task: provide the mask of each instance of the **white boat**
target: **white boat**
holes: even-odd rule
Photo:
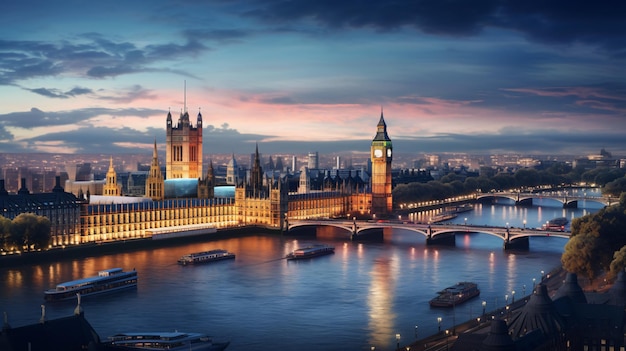
[[[182,265],[195,264],[200,264],[223,260],[228,259],[235,259],[235,254],[222,249],[218,249],[214,250],[206,251],[201,252],[193,253],[182,256],[177,262]]]
[[[82,296],[87,296],[132,288],[136,288],[137,284],[137,273],[134,268],[132,271],[125,272],[122,268],[113,268],[99,271],[97,276],[89,277],[57,284],[56,288],[44,291],[44,299],[47,301],[58,301],[72,299],[78,294]]]
[[[175,331],[173,332],[141,332],[121,333],[109,337],[106,343],[107,349],[113,350],[117,349],[122,350],[166,350],[175,351],[179,350],[194,351],[220,351],[226,349],[230,342],[214,342],[213,339],[205,334],[197,333],[188,333]]]

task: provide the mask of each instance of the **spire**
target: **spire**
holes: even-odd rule
[[[187,112],[186,97],[186,80],[184,80],[184,110],[185,114]]]
[[[390,141],[390,139],[387,133],[386,126],[387,128],[384,118],[382,105],[381,108],[381,114],[380,119],[377,125],[377,133],[374,139],[372,140],[377,141]]]

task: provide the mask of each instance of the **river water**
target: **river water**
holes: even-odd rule
[[[401,345],[437,332],[437,318],[442,317],[441,330],[481,314],[484,300],[488,311],[530,292],[535,281],[558,265],[566,239],[551,237],[530,239],[530,250],[526,252],[503,252],[501,239],[485,234],[457,234],[455,247],[426,246],[424,236],[409,231],[387,230],[382,242],[351,242],[348,235],[332,228],[318,231],[317,238],[297,238],[288,236],[258,235],[76,259],[26,266],[0,268],[0,309],[8,313],[10,324],[14,327],[38,322],[43,301],[43,291],[61,282],[93,275],[99,270],[113,267],[134,268],[140,273],[137,290],[84,298],[83,307],[87,318],[102,338],[119,332],[134,331],[191,331],[206,332],[218,339],[232,341],[227,350],[372,350],[393,350],[399,333]],[[536,227],[555,217],[573,218],[597,211],[602,205],[582,202],[579,209],[562,209],[559,202],[546,201],[530,208],[518,207],[505,203],[475,205],[474,210],[460,215],[452,222],[479,225],[504,225]],[[481,296],[452,309],[432,309],[427,302],[441,289],[463,280],[478,282]],[[237,254],[237,259],[199,266],[178,266],[176,260],[185,253],[222,247]],[[336,254],[305,261],[288,261],[282,258],[296,247],[316,242],[336,245]],[[76,302],[46,303],[46,318],[52,319],[71,315]]]

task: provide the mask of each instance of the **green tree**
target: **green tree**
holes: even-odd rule
[[[603,194],[617,197],[626,192],[626,177],[621,177],[610,182],[606,183],[602,190]]]
[[[561,258],[561,263],[566,270],[573,273],[593,279],[600,268],[596,261],[594,260],[596,239],[593,234],[582,234],[571,237],[565,246],[564,252]]]
[[[51,238],[50,229],[51,225],[49,220],[45,217],[38,216],[31,213],[22,213],[16,217],[12,222],[11,231],[11,241],[20,249],[25,248],[28,252],[31,249],[39,249],[46,248],[49,244]]]

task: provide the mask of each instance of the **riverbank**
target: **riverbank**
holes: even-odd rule
[[[97,243],[92,243],[62,247],[57,247],[41,251],[24,252],[19,254],[0,256],[0,267],[18,266],[28,264],[43,263],[51,261],[70,259],[131,251],[149,248],[154,248],[172,246],[198,242],[203,242],[228,238],[262,234],[281,234],[279,230],[269,228],[260,226],[246,226],[242,227],[220,229],[214,233],[155,240],[151,238],[143,238]]]

